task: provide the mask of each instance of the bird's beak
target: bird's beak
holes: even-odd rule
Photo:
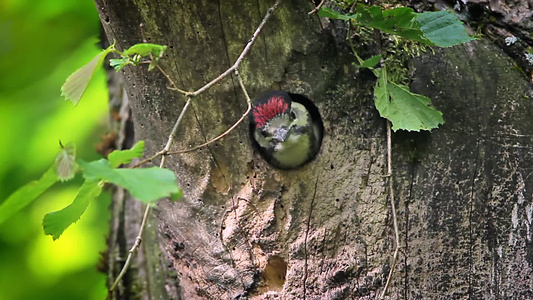
[[[287,137],[288,133],[288,129],[284,126],[279,128],[275,131],[273,138],[278,141],[280,142],[284,142]]]

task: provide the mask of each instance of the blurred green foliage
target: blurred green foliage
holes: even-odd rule
[[[99,159],[93,147],[106,128],[107,94],[104,72],[100,71],[93,80],[79,105],[75,109],[71,102],[64,101],[60,96],[60,87],[69,75],[88,61],[101,50],[97,45],[100,27],[97,12],[92,0],[67,1],[45,0],[1,0],[0,5],[0,89],[0,202],[20,186],[39,177],[54,161],[55,156],[60,149],[58,141],[75,143],[77,147],[77,156],[85,160]],[[59,240],[54,241],[43,233],[42,220],[46,213],[61,209],[71,203],[82,181],[79,177],[66,184],[58,184],[29,206],[0,225],[0,300],[37,299],[103,299],[105,295],[105,275],[95,269],[99,259],[99,251],[104,251],[109,219],[108,207],[110,199],[109,195],[102,195],[97,201],[93,201],[86,212],[78,222],[65,231]]]

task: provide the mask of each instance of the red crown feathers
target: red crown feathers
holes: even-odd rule
[[[282,96],[274,96],[269,98],[267,103],[260,104],[253,108],[253,113],[254,119],[257,128],[261,128],[272,118],[277,115],[281,114],[286,111],[289,107],[288,103],[285,100]]]

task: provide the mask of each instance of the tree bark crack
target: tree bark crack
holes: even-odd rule
[[[225,31],[224,32],[224,27],[221,8],[220,1],[220,0],[218,2],[218,14],[222,35],[221,35],[223,43],[224,43],[225,50],[225,54],[227,59],[227,67],[230,68],[233,64],[230,58],[229,50]],[[228,75],[230,76],[232,83],[233,91],[236,99],[238,98],[237,93],[237,89],[236,85],[234,81],[233,74]]]
[[[473,278],[474,274],[473,251],[474,244],[473,221],[473,215],[475,195],[475,187],[478,169],[478,166],[480,154],[480,137],[482,122],[478,119],[478,123],[476,135],[476,141],[474,167],[471,183],[471,189],[469,203],[468,230],[469,230],[468,271],[468,299],[477,299],[473,294]],[[472,66],[470,60],[469,62],[471,73],[475,87],[472,90],[474,94],[474,99],[478,100],[478,96],[476,91],[478,91],[480,82],[478,80],[476,75],[473,70],[474,70],[475,66]],[[480,111],[480,104],[478,101],[474,101],[474,105],[476,106],[476,111]],[[466,52],[466,49],[463,45],[463,48]],[[478,118],[481,116],[479,113]]]
[[[307,226],[304,238],[304,268],[303,289],[303,299],[305,300],[306,298],[306,284],[308,276],[308,251],[307,246],[311,220],[313,211],[314,203],[316,196],[318,182],[319,176],[317,176],[314,187],[314,191],[313,196],[311,200],[309,214],[307,221]]]
[[[268,50],[265,36],[263,35],[262,34],[260,38],[263,40],[264,52],[264,58],[267,66],[270,65],[268,55]],[[260,1],[258,0],[256,2],[258,12],[260,16],[263,15],[265,14],[261,13]]]
[[[408,196],[405,202],[405,242],[404,253],[404,268],[405,272],[404,279],[404,298],[407,300],[409,299],[409,274],[408,269],[409,247],[408,249],[409,243],[409,205],[413,199],[413,190],[415,185],[416,175],[416,160],[414,157],[412,161],[411,180],[410,178],[409,192]],[[417,140],[415,137],[415,153],[416,151],[416,144]]]

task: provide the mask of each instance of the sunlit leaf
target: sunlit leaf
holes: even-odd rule
[[[56,173],[60,181],[66,181],[71,179],[74,177],[76,169],[75,156],[76,149],[74,143],[69,143],[62,148],[56,157],[55,164],[54,163]]]
[[[178,193],[180,190],[177,184],[175,173],[170,170],[154,167],[150,168],[134,169],[113,169],[107,160],[101,158],[101,160],[88,163],[78,160],[78,163],[83,170],[83,175],[88,179],[103,179],[110,182],[125,188],[136,198],[146,203],[154,202],[161,198],[169,197],[174,193]]]
[[[91,200],[97,197],[101,193],[102,189],[99,185],[98,180],[86,180],[79,190],[74,200],[71,204],[59,211],[49,213],[44,216],[43,223],[43,227],[45,235],[51,235],[54,240],[58,239],[61,234],[72,224],[78,220],[87,208]]]
[[[9,196],[0,206],[0,224],[6,220],[12,215],[28,205],[59,180],[56,174],[55,167],[53,166],[46,171],[40,179],[32,181],[21,187]]]
[[[111,67],[115,68],[115,69],[117,72],[127,65],[130,64],[130,59],[128,58],[123,58],[119,59],[111,59],[109,60],[110,64]]]
[[[167,47],[162,45],[147,43],[139,43],[141,44],[136,44],[132,46],[128,49],[123,52],[123,54],[129,56],[136,55],[147,56],[150,54],[154,55],[156,57],[162,57],[163,53],[166,51]]]
[[[108,53],[114,50],[113,46],[109,47],[98,54],[88,63],[70,75],[65,82],[61,88],[61,95],[65,97],[66,100],[71,100],[76,106],[83,95],[90,81],[98,68],[100,68],[105,58]]]
[[[108,160],[112,168],[115,168],[122,164],[126,164],[130,163],[133,158],[138,158],[142,157],[144,150],[145,145],[144,141],[139,141],[131,149],[125,150],[116,150],[110,153],[108,157]]]

